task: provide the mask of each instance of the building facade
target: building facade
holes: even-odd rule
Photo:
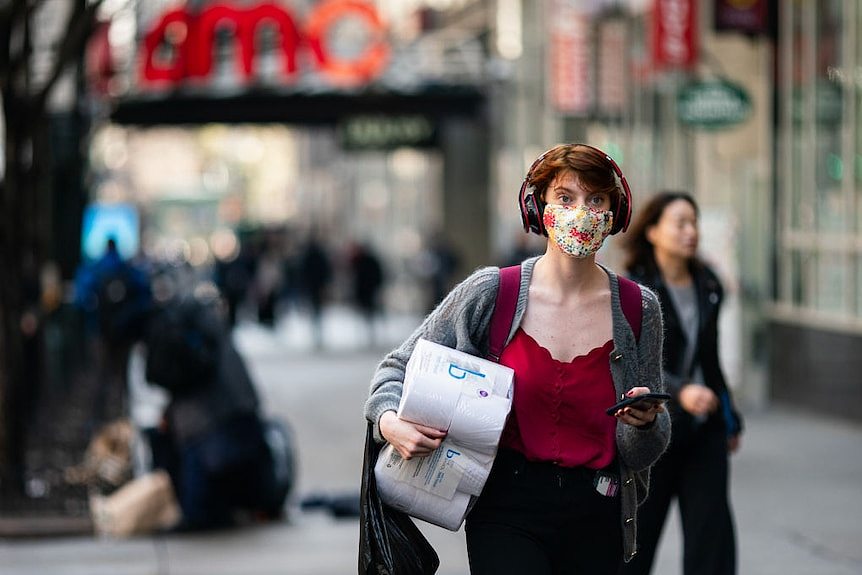
[[[777,129],[775,143],[776,166],[773,301],[769,314],[770,354],[770,385],[773,395],[844,416],[860,418],[853,404],[862,397],[859,374],[862,369],[862,178],[862,98],[862,43],[862,8],[854,0],[798,1],[781,2],[779,17],[780,30],[777,57]]]
[[[722,355],[729,380],[742,404],[758,407],[766,403],[769,396],[767,341],[771,274],[770,265],[773,188],[773,31],[767,3],[747,3],[755,12],[741,14],[722,12],[722,2],[687,0],[574,2],[559,0],[539,3],[499,0],[497,11],[517,3],[521,20],[522,52],[512,60],[512,87],[501,103],[507,125],[497,133],[495,170],[492,176],[498,196],[495,227],[497,245],[504,245],[520,227],[512,204],[523,174],[536,156],[558,141],[584,141],[606,150],[620,164],[633,190],[635,210],[654,192],[670,189],[692,192],[701,206],[701,255],[718,270],[728,294],[720,328]],[[621,252],[614,237],[599,254],[607,263],[619,268]]]
[[[449,0],[397,2],[380,0],[372,3],[391,24],[386,34],[393,54],[377,79],[359,89],[329,91],[318,71],[301,72],[288,84],[272,86],[272,74],[287,64],[262,54],[254,73],[260,75],[237,96],[236,80],[248,81],[237,50],[243,50],[227,29],[213,36],[215,65],[206,85],[194,78],[165,93],[165,106],[152,94],[138,94],[130,81],[112,117],[118,122],[140,125],[192,120],[314,125],[315,132],[295,148],[304,187],[285,186],[323,198],[337,211],[347,190],[354,190],[348,215],[328,214],[335,223],[341,218],[358,233],[377,232],[382,243],[395,236],[408,239],[419,221],[436,224],[463,255],[462,274],[482,264],[501,262],[522,235],[515,197],[527,168],[541,152],[560,141],[586,141],[609,152],[626,172],[637,206],[658,190],[685,190],[694,194],[702,208],[702,256],[718,270],[728,296],[721,322],[722,354],[729,380],[744,406],[764,406],[771,397],[801,401],[828,412],[851,415],[850,405],[862,392],[853,375],[862,367],[862,190],[862,133],[859,129],[862,49],[858,42],[862,11],[855,0],[747,0]],[[342,150],[332,132],[356,111],[379,118],[396,109],[409,119],[430,118],[434,130],[428,149],[409,144],[378,151]],[[136,4],[136,45],[167,8],[179,5],[202,13],[221,2]],[[300,21],[313,20],[321,3],[284,1],[278,4]],[[621,252],[613,238],[599,256],[618,268]],[[163,44],[185,38],[176,28],[164,29]],[[155,64],[171,54],[169,45],[152,52]],[[270,31],[261,40],[262,51],[280,37]],[[396,228],[370,224],[391,214]],[[417,213],[392,206],[420,204]],[[542,250],[541,238],[531,238],[530,248]],[[334,52],[342,49],[335,34],[330,36]],[[218,93],[216,98],[199,98],[208,90]],[[347,217],[365,210],[367,218]],[[334,167],[344,176],[333,180]]]

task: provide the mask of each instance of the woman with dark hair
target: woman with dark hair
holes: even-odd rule
[[[662,404],[645,405],[644,401],[606,415],[606,409],[622,398],[663,390],[660,362],[662,338],[661,312],[655,295],[596,263],[595,255],[607,236],[627,229],[632,197],[619,167],[605,153],[584,144],[563,144],[550,149],[536,160],[524,179],[518,199],[525,230],[548,237],[545,254],[523,261],[517,279],[517,305],[499,362],[515,372],[513,402],[490,477],[466,520],[468,556],[472,575],[569,574],[597,575],[616,574],[620,563],[634,556],[637,506],[646,494],[650,468],[668,444],[670,421]],[[399,419],[396,414],[402,393],[406,366],[419,337],[483,358],[489,354],[489,330],[501,276],[497,267],[479,269],[453,289],[407,340],[383,359],[372,379],[365,415],[374,427],[375,439],[389,442],[404,459],[427,456],[440,446],[446,432]],[[636,323],[627,321],[631,301],[639,317]]]
[[[728,575],[736,572],[735,537],[728,492],[728,454],[738,449],[742,425],[720,366],[718,351],[718,315],[723,296],[722,287],[716,275],[697,255],[699,237],[697,204],[689,194],[677,192],[664,192],[653,196],[636,217],[626,243],[628,258],[625,266],[632,279],[651,288],[659,296],[664,314],[665,335],[663,350],[665,384],[674,398],[669,404],[673,431],[671,445],[652,470],[649,495],[638,515],[639,553],[621,572],[626,575],[645,574],[650,572],[670,503],[675,496],[679,500],[684,542],[684,575]]]

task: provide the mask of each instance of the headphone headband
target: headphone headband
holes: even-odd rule
[[[537,196],[537,191],[530,181],[532,176],[533,172],[549,153],[563,146],[582,146],[590,149],[602,155],[609,163],[616,186],[620,193],[614,211],[614,223],[610,234],[625,232],[628,228],[631,219],[632,205],[631,191],[627,181],[619,166],[608,154],[597,148],[588,144],[577,143],[557,145],[542,153],[530,166],[520,188],[518,201],[523,225],[525,231],[547,236],[543,221],[544,204]]]

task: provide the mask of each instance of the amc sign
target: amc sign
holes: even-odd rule
[[[223,30],[230,31],[235,45],[233,66],[240,81],[250,81],[255,75],[259,59],[261,30],[269,26],[277,32],[276,50],[280,52],[282,63],[280,74],[286,82],[296,78],[299,72],[299,62],[310,62],[313,67],[335,84],[346,86],[364,84],[382,73],[389,58],[389,47],[386,41],[386,29],[373,5],[363,0],[328,0],[314,5],[303,22],[299,22],[293,13],[284,6],[274,2],[264,2],[253,6],[235,7],[228,4],[209,4],[198,10],[183,7],[165,12],[154,27],[145,34],[139,80],[142,85],[174,85],[186,82],[205,81],[212,74],[219,33]],[[328,44],[335,29],[347,20],[360,21],[366,29],[364,44],[350,57],[336,56]],[[299,58],[300,51],[307,51],[311,58]]]

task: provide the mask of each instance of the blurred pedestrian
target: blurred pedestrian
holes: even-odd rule
[[[259,401],[245,363],[233,344],[213,297],[185,296],[169,301],[153,315],[147,340],[146,380],[167,389],[170,398],[160,429],[148,432],[153,450],[154,466],[164,468],[170,473],[182,511],[181,531],[230,526],[236,521],[235,512],[242,510],[270,517],[280,516],[285,494],[277,484],[272,455],[265,440],[264,425],[259,413]]]
[[[517,265],[529,258],[540,254],[542,252],[530,241],[532,237],[522,233],[518,233],[514,240],[512,247],[503,257],[503,266],[508,266]]]
[[[307,241],[300,254],[298,264],[299,279],[303,295],[310,310],[315,347],[319,349],[323,347],[322,319],[322,310],[325,296],[333,275],[331,260],[323,245],[312,235]]]
[[[354,303],[364,319],[368,330],[368,344],[373,345],[375,341],[375,320],[380,311],[380,293],[384,283],[384,274],[382,264],[379,258],[367,244],[358,241],[352,246],[349,261],[352,283],[352,295]]]
[[[649,468],[669,443],[670,421],[662,405],[626,407],[609,416],[604,411],[622,397],[663,390],[660,367],[662,323],[657,297],[596,263],[595,254],[607,236],[627,228],[631,199],[628,185],[611,157],[585,144],[565,144],[552,148],[535,161],[526,176],[518,196],[526,231],[549,236],[545,253],[521,264],[519,294],[512,327],[499,361],[515,371],[513,404],[490,477],[465,523],[471,572],[475,575],[576,573],[592,575],[613,574],[635,551],[634,521],[649,482]],[[364,415],[374,426],[376,440],[389,442],[406,459],[426,456],[439,447],[447,432],[400,420],[396,414],[401,396],[406,365],[419,337],[477,356],[485,356],[500,276],[497,267],[478,270],[455,288],[402,345],[388,354],[374,375]],[[628,321],[632,313],[638,314],[637,326]]]
[[[287,229],[283,249],[282,289],[280,296],[280,312],[284,315],[301,307],[302,291],[302,284],[300,274],[300,257],[304,246],[298,239],[294,230]]]
[[[224,296],[227,308],[227,324],[231,327],[236,326],[238,310],[247,295],[248,287],[251,282],[253,264],[250,260],[248,253],[248,248],[239,242],[235,235],[232,233],[225,236],[228,240],[220,239],[214,247],[214,254],[216,258],[214,272],[214,282]]]
[[[275,323],[276,307],[283,285],[283,272],[284,264],[283,259],[275,242],[266,242],[258,258],[254,282],[254,291],[257,308],[257,317],[260,324],[269,327],[273,327]]]
[[[699,237],[697,204],[689,194],[677,192],[663,192],[654,196],[640,212],[627,239],[628,260],[626,266],[632,278],[654,290],[659,297],[665,317],[664,376],[669,391],[675,397],[669,404],[673,433],[670,448],[653,468],[649,496],[638,514],[639,554],[621,572],[627,575],[649,574],[669,507],[675,497],[679,502],[683,532],[683,571],[685,575],[728,575],[736,573],[736,552],[733,522],[729,498],[729,454],[738,449],[742,425],[720,366],[718,347],[718,318],[724,291],[716,275],[697,255]]]
[[[436,231],[431,236],[425,248],[420,252],[418,260],[418,274],[426,284],[428,289],[426,307],[427,312],[433,310],[443,299],[449,290],[459,263],[459,258],[457,253],[450,243],[440,231]]]
[[[115,238],[108,238],[105,253],[97,261],[82,265],[77,272],[75,288],[76,305],[84,312],[85,330],[97,368],[98,387],[94,408],[94,424],[102,423],[128,414],[127,369],[131,346],[142,338],[152,303],[149,279],[144,270],[123,259],[119,252]]]

